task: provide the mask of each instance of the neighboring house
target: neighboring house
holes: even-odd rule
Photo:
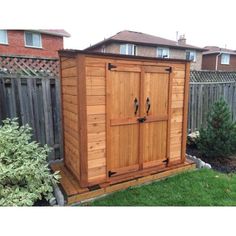
[[[214,46],[208,46],[204,48],[208,50],[203,53],[202,68],[203,70],[207,70],[224,71],[236,71],[236,51],[234,50],[227,49]]]
[[[166,39],[151,35],[145,34],[140,32],[126,31],[121,31],[115,35],[96,44],[87,48],[88,49],[84,49],[88,51],[108,53],[122,54],[142,56],[153,57],[165,58],[184,59],[192,60],[191,67],[192,70],[201,70],[202,60],[202,53],[205,49],[187,44],[184,35],[180,36],[179,41],[174,41]]]
[[[0,55],[21,56],[27,56],[25,57],[31,56],[35,57],[54,58],[58,58],[58,50],[63,48],[63,37],[70,37],[70,34],[63,30],[0,30]]]

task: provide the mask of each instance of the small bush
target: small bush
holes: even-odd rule
[[[236,125],[232,120],[230,111],[228,106],[226,102],[221,98],[221,99],[214,103],[211,110],[208,114],[207,124],[206,128],[201,128],[199,137],[197,139],[197,146],[201,153],[207,157],[226,157],[236,152]]]
[[[38,200],[44,198],[48,200],[53,197],[53,189],[52,184],[57,182],[59,177],[58,173],[51,174],[47,162],[47,156],[49,149],[46,145],[42,147],[34,141],[31,141],[31,129],[28,125],[20,126],[16,119],[6,119],[0,127],[0,206],[31,206]]]

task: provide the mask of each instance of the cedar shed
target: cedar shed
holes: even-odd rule
[[[61,90],[64,151],[64,164],[77,180],[81,187],[89,187],[100,184],[111,184],[148,175],[184,165],[185,159],[187,127],[187,116],[190,62],[185,60],[165,59],[89,52],[76,50],[59,50],[61,70]]]

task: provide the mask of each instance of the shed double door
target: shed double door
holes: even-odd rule
[[[168,116],[170,92],[170,67],[132,65],[112,64],[108,64],[107,77],[107,96],[106,100],[107,106],[107,164],[108,176],[111,177],[137,171],[140,171],[151,167],[167,165],[168,160],[169,146],[167,141],[168,137],[169,116]]]

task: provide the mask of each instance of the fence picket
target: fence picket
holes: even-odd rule
[[[231,111],[233,120],[236,121],[236,92],[235,90],[236,86],[236,82],[232,82],[216,83],[204,83],[196,82],[198,83],[191,82],[190,85],[189,107],[188,116],[188,129],[190,133],[196,130],[199,130],[201,126],[205,126],[207,118],[207,114],[212,105],[216,101],[220,98],[223,97],[228,104]]]
[[[62,143],[61,138],[61,125],[60,102],[60,94],[59,90],[60,86],[60,80],[55,78],[31,78],[11,77],[5,78],[0,76],[0,125],[4,119],[18,117],[20,124],[29,124],[33,130],[33,139],[42,144],[42,145],[47,144],[52,147],[52,151],[49,156],[49,161],[61,158],[62,156],[62,148],[60,147]],[[57,151],[56,155],[54,149],[58,150]],[[57,80],[56,85],[54,80]]]
[[[32,126],[34,135],[34,139],[42,144],[47,144],[54,149],[49,156],[49,160],[55,160],[63,157],[62,133],[61,120],[60,81],[58,78],[31,78],[13,77],[13,76],[6,78],[0,75],[0,125],[2,120],[8,117],[11,118],[17,116],[21,124],[29,123]],[[232,112],[233,120],[236,120],[236,82],[221,82],[217,83],[203,82],[191,82],[190,85],[188,107],[189,105],[188,116],[188,130],[189,132],[197,130],[206,124],[207,114],[210,108],[215,101],[221,97],[222,97],[227,101]]]

